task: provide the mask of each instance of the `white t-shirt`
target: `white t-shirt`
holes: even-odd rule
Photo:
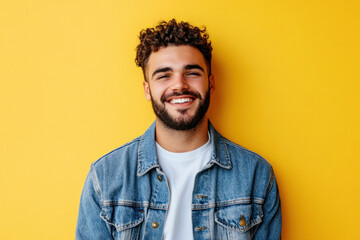
[[[199,148],[189,152],[179,153],[170,152],[164,149],[158,144],[156,143],[157,156],[161,167],[167,178],[170,189],[170,201],[164,228],[164,239],[169,240],[193,240],[192,211],[192,196],[196,174],[208,163],[211,157],[211,147],[210,136],[208,142]]]

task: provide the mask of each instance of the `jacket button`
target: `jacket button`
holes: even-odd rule
[[[155,230],[158,226],[158,223],[157,222],[153,222],[152,225],[152,226]]]
[[[241,215],[241,218],[239,222],[240,226],[243,227],[246,225],[246,220],[245,220],[243,215]]]
[[[206,199],[208,197],[204,195],[199,195],[201,194],[195,196],[198,198]]]
[[[161,182],[162,181],[162,177],[159,175],[157,175],[158,180]]]
[[[203,226],[205,227],[196,227],[196,231],[199,231],[204,230],[208,227]]]

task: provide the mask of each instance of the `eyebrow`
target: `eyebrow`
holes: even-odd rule
[[[158,74],[158,73],[171,71],[173,70],[169,67],[163,67],[165,68],[160,68],[154,71],[152,75],[153,78],[154,76],[154,75]]]
[[[204,70],[201,66],[196,64],[191,64],[193,65],[187,65],[185,66],[185,70],[198,69],[202,71],[203,73],[204,71]]]
[[[200,71],[204,72],[204,70],[200,65],[194,64],[188,64],[190,65],[186,65],[184,69],[186,70],[197,69],[202,70]],[[152,77],[157,74],[163,72],[173,71],[172,68],[168,67],[163,67],[165,68],[160,68],[156,70],[153,72]]]

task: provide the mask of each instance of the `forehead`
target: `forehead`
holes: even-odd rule
[[[172,46],[164,47],[160,48],[157,52],[153,52],[150,54],[147,66],[148,68],[148,74],[152,74],[156,70],[159,68],[167,67],[171,68],[175,70],[179,70],[184,69],[185,65],[195,64],[200,65],[204,70],[207,69],[206,65],[205,60],[201,52],[197,48],[190,46],[183,45],[179,46]]]

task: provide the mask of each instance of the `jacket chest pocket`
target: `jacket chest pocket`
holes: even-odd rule
[[[104,206],[101,211],[100,216],[111,228],[113,238],[117,240],[127,239],[131,240],[138,239],[140,233],[141,225],[144,219],[144,212],[142,208],[138,208],[125,206]]]
[[[215,220],[216,239],[223,240],[223,239],[228,240],[234,239],[239,240],[248,240],[252,239],[259,225],[262,221],[263,214],[261,205],[257,204],[240,204],[236,205],[218,208],[215,213]]]

